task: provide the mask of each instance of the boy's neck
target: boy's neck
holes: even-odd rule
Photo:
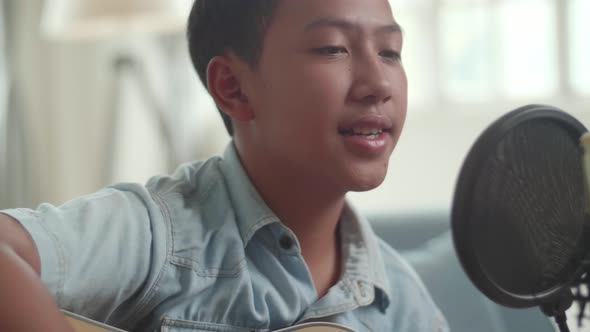
[[[255,187],[267,205],[287,227],[295,233],[300,244],[303,256],[310,270],[319,296],[324,295],[331,286],[338,281],[340,275],[341,261],[341,254],[338,230],[338,224],[345,201],[345,193],[327,190],[328,186],[321,183],[319,179],[310,178],[302,174],[295,174],[293,169],[259,162],[262,158],[245,158],[240,155],[243,166]]]
[[[336,228],[344,205],[346,192],[334,188],[321,177],[315,177],[287,164],[277,164],[262,154],[258,157],[256,149],[250,149],[235,142],[239,158],[247,174],[262,198],[269,207],[279,218],[285,224],[296,234],[301,241],[319,236],[326,238],[327,236],[334,237],[336,233]]]
[[[318,297],[324,296],[328,291],[340,278],[342,263],[342,257],[338,224],[344,204],[344,196],[330,199],[320,197],[312,190],[298,191],[302,188],[283,180],[279,186],[266,186],[262,184],[257,184],[257,188],[267,204],[285,225],[294,232],[299,242],[303,256],[312,276]],[[297,187],[299,190],[291,189],[287,196],[284,190],[290,188]],[[282,197],[289,197],[289,199],[279,199]]]
[[[301,176],[282,176],[270,178],[249,173],[252,181],[265,202],[281,221],[285,225],[294,232],[300,243],[304,256],[311,256],[316,253],[321,256],[322,251],[317,249],[323,249],[337,239],[337,228],[344,204],[344,194],[340,195],[329,194],[321,189],[322,185],[313,180],[306,184],[302,181]],[[277,175],[276,171],[270,174]]]

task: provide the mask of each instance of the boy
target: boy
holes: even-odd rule
[[[189,19],[188,32],[190,53],[197,71],[221,111],[233,140],[221,157],[181,166],[172,177],[153,177],[146,185],[120,184],[58,207],[43,205],[36,210],[8,210],[0,222],[0,298],[0,330],[6,331],[67,330],[53,300],[65,309],[129,330],[196,331],[269,331],[312,320],[339,322],[360,331],[444,331],[447,326],[418,278],[391,248],[378,239],[363,218],[344,200],[347,192],[373,189],[384,180],[390,155],[400,134],[406,111],[406,79],[400,58],[403,37],[386,0],[196,0]],[[39,283],[38,272],[51,295]],[[16,319],[26,313],[36,319]]]

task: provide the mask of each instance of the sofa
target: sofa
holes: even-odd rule
[[[477,290],[463,271],[454,250],[450,228],[450,211],[433,210],[392,214],[390,213],[368,214],[368,218],[376,232],[380,236],[393,247],[398,250],[417,271],[437,304],[445,316],[452,332],[552,332],[556,331],[552,322],[537,308],[519,309],[507,308],[494,303]]]

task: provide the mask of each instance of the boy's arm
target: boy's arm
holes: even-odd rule
[[[0,300],[0,331],[72,331],[49,292],[43,284],[40,278],[40,260],[35,244],[26,230],[14,219],[6,215],[0,214]]]

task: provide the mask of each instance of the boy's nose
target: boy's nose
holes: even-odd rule
[[[353,79],[351,91],[351,96],[356,102],[360,102],[364,104],[378,104],[386,102],[392,97],[392,85],[391,78],[386,75],[385,69],[381,59],[378,57],[371,57],[360,60],[353,64]]]

